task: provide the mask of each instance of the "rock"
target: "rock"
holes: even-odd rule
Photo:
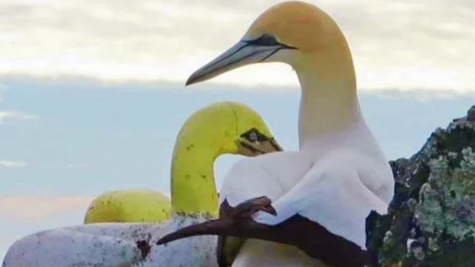
[[[467,116],[453,120],[446,129],[437,129],[429,138],[420,151],[409,159],[402,158],[390,162],[396,180],[395,196],[390,206],[388,215],[382,216],[371,214],[367,222],[367,229],[368,239],[367,246],[371,254],[372,267],[393,267],[397,266],[408,267],[446,267],[451,266],[462,267],[475,266],[475,105],[468,112]]]

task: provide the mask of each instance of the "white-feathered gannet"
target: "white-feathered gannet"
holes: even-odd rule
[[[301,97],[299,121],[300,148],[298,152],[282,152],[242,160],[234,165],[225,178],[220,197],[221,208],[220,219],[186,228],[159,240],[159,244],[194,235],[218,234],[226,237],[220,237],[218,255],[220,266],[242,267],[247,266],[328,266],[339,267],[363,266],[366,261],[366,218],[373,211],[384,215],[394,194],[394,182],[392,172],[389,165],[362,116],[357,97],[355,73],[350,50],[343,34],[333,19],[319,8],[304,2],[290,1],[273,6],[258,17],[238,43],[223,54],[191,75],[187,85],[207,80],[228,71],[248,64],[264,62],[282,62],[291,65],[297,74],[301,87]],[[240,248],[243,240],[235,237],[248,238]]]

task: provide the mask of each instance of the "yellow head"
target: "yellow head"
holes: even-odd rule
[[[239,42],[217,58],[191,75],[186,84],[188,85],[210,79],[230,70],[249,64],[264,62],[279,62],[286,63],[297,69],[306,65],[309,56],[317,60],[321,59],[326,64],[331,64],[324,58],[334,54],[333,59],[351,60],[349,49],[344,36],[334,20],[324,12],[313,5],[297,1],[289,1],[271,7],[257,18]]]
[[[247,106],[233,102],[219,102],[205,107],[195,112],[184,124],[177,138],[173,155],[172,166],[171,188],[172,208],[175,213],[188,214],[206,214],[216,218],[218,214],[218,198],[216,190],[213,167],[215,159],[220,155],[229,153],[250,156],[254,156],[282,150],[275,140],[265,123],[258,113]]]
[[[274,138],[266,124],[258,113],[246,105],[234,102],[218,102],[205,107],[195,112],[184,124],[177,138],[175,153],[176,155],[178,149],[185,147],[189,150],[204,150],[213,152],[213,158],[225,153],[235,154],[239,154],[247,156],[254,156],[270,152],[282,150]]]

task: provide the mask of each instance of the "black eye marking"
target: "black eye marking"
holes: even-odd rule
[[[250,44],[262,46],[275,46],[279,45],[279,44],[274,36],[268,34],[264,34],[259,37],[259,38],[249,41]]]
[[[253,143],[256,142],[260,142],[269,140],[269,138],[258,131],[257,129],[253,128],[241,135],[241,137]]]
[[[274,35],[268,34],[264,34],[259,37],[259,38],[252,40],[244,41],[250,45],[259,46],[280,46],[281,48],[294,49],[298,49],[295,47],[289,46],[281,43],[277,41],[277,40]]]

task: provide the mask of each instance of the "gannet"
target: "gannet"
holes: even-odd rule
[[[29,235],[17,241],[9,248],[3,263],[2,267],[67,267],[90,266],[113,267],[204,266],[217,266],[215,257],[216,237],[198,237],[165,247],[154,244],[162,236],[182,227],[218,217],[218,198],[215,186],[213,163],[219,155],[229,153],[247,156],[256,156],[282,150],[259,114],[246,105],[233,102],[220,102],[206,107],[194,113],[186,122],[179,133],[175,145],[171,170],[171,188],[172,210],[171,219],[162,224],[146,223],[101,223],[67,227],[45,231]]]
[[[265,62],[280,62],[288,64],[296,71],[301,89],[301,98],[298,128],[299,138],[299,151],[274,153],[255,158],[242,159],[234,165],[224,179],[220,197],[220,219],[188,227],[162,238],[157,244],[163,244],[174,240],[196,235],[221,235],[217,254],[220,266],[242,267],[247,266],[293,266],[326,266],[341,267],[364,266],[367,259],[365,226],[367,217],[372,213],[386,214],[394,193],[394,180],[389,164],[363,118],[358,102],[355,72],[349,47],[343,34],[334,20],[322,10],[308,3],[297,1],[289,1],[272,6],[255,20],[239,42],[221,55],[192,74],[187,81],[188,85],[204,81],[236,68],[251,64]]]
[[[170,216],[171,205],[169,197],[163,193],[159,191],[147,189],[130,189],[126,190],[118,190],[106,192],[96,197],[89,206],[84,219],[84,224],[110,222],[162,222],[168,220]]]

